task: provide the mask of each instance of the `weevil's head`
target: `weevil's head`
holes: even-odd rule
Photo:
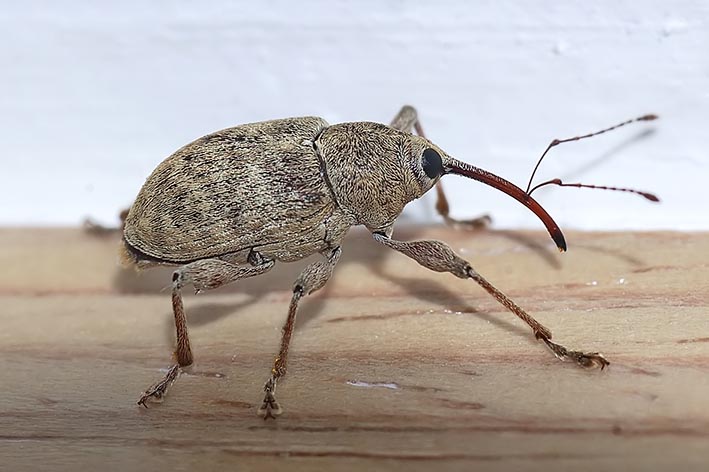
[[[363,224],[373,231],[389,228],[400,214],[407,203],[422,196],[433,187],[443,175],[451,174],[459,175],[479,181],[506,193],[525,205],[541,219],[560,250],[566,250],[564,238],[558,226],[547,212],[533,199],[517,186],[493,174],[451,157],[427,139],[406,133],[378,123],[357,122],[334,125],[325,129],[316,142],[316,146],[325,165],[330,184],[340,206],[351,213],[358,224]]]
[[[441,156],[445,155],[440,149],[422,137],[411,135],[381,124],[366,122],[335,124],[325,129],[315,142],[316,149],[324,163],[328,181],[340,207],[351,214],[356,224],[362,224],[374,231],[389,227],[401,213],[407,203],[420,197],[434,186],[441,175]]]

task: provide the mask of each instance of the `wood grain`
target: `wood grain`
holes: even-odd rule
[[[0,391],[0,468],[4,470],[276,470],[591,470],[708,470],[709,459],[709,233],[568,233],[569,253],[560,255],[545,234],[522,232],[459,232],[436,227],[397,230],[399,239],[430,237],[447,241],[480,272],[554,331],[554,339],[572,348],[602,351],[613,364],[605,371],[587,371],[558,361],[535,340],[527,328],[472,282],[427,271],[401,255],[385,250],[358,229],[348,236],[343,257],[327,287],[303,301],[292,346],[289,373],[277,392],[286,413],[276,421],[265,422],[255,415],[277,346],[292,283],[305,263],[282,265],[264,276],[209,293],[185,297],[196,362],[191,372],[180,377],[163,403],[147,410],[135,406],[139,394],[167,368],[174,339],[168,287],[170,279],[167,268],[137,274],[116,267],[116,237],[92,237],[76,229],[0,229],[0,350],[3,364]]]

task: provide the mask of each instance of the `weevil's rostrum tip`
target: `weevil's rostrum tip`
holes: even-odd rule
[[[567,249],[567,247],[564,236],[560,229],[557,228],[551,235],[560,252],[565,252]]]
[[[655,114],[648,114],[639,118],[640,121],[650,121],[654,120],[659,119],[659,116]]]

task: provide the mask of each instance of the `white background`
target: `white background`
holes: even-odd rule
[[[661,121],[639,125],[582,143],[567,144],[551,153],[538,177],[633,187],[656,192],[663,202],[653,205],[637,196],[589,190],[549,188],[535,195],[564,228],[605,229],[709,229],[709,193],[705,187],[709,172],[709,1],[689,0],[523,2],[471,1],[250,2],[140,1],[103,2],[74,0],[2,2],[0,13],[0,225],[74,225],[89,215],[107,223],[115,222],[118,209],[129,204],[152,169],[174,150],[205,133],[242,123],[298,115],[319,115],[331,122],[365,120],[388,122],[403,103],[417,106],[428,137],[452,155],[499,174],[523,187],[538,156],[551,138],[573,136],[651,111],[660,115]],[[455,217],[492,213],[496,227],[542,227],[532,214],[510,198],[480,184],[452,176],[445,179]],[[406,218],[437,222],[431,195],[407,207]]]

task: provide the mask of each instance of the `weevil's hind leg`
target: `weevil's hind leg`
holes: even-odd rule
[[[326,260],[313,263],[304,269],[294,284],[292,297],[289,308],[287,319],[282,330],[282,336],[279,353],[275,359],[271,374],[264,386],[265,397],[262,404],[257,413],[265,419],[276,417],[282,413],[282,409],[276,400],[275,395],[278,380],[286,374],[287,368],[287,357],[295,323],[296,314],[299,302],[302,297],[322,288],[329,279],[341,255],[341,249],[338,247],[326,254]]]
[[[186,318],[183,305],[181,293],[183,275],[181,271],[185,268],[176,270],[173,274],[172,302],[176,331],[177,346],[174,355],[177,362],[170,367],[165,375],[161,380],[154,384],[142,394],[137,403],[147,408],[147,404],[148,400],[152,400],[161,401],[169,388],[175,381],[179,375],[182,367],[190,366],[193,362],[193,357],[186,325]]]
[[[532,330],[536,338],[544,342],[558,359],[571,360],[583,367],[596,367],[605,368],[609,363],[602,355],[596,352],[590,353],[569,350],[563,346],[551,341],[552,335],[551,331],[541,324],[509,298],[474,270],[470,264],[455,254],[451,248],[444,243],[437,241],[420,241],[404,242],[391,239],[389,234],[373,233],[374,239],[391,248],[415,260],[424,267],[439,272],[449,272],[460,278],[471,278],[481,286],[500,303],[524,321]]]
[[[188,264],[174,271],[172,286],[172,303],[175,322],[177,343],[174,355],[176,360],[161,380],[153,385],[142,394],[137,403],[146,407],[149,400],[161,400],[169,388],[179,376],[181,369],[194,363],[187,328],[186,317],[183,305],[181,290],[186,284],[192,284],[197,292],[218,287],[238,280],[263,274],[272,268],[275,263],[271,260],[266,260],[256,253],[249,254],[249,259],[255,265],[247,266],[236,265],[221,259],[207,259]]]
[[[90,218],[86,218],[83,222],[83,229],[86,233],[94,235],[101,236],[118,232],[122,232],[125,225],[125,221],[128,214],[129,208],[119,211],[120,226],[116,227],[111,227],[102,225],[96,222]]]
[[[474,219],[459,220],[449,216],[450,208],[440,179],[435,185],[437,198],[435,207],[437,212],[441,215],[447,225],[461,229],[477,229],[486,228],[492,221],[490,215],[483,215]],[[425,137],[423,129],[418,118],[416,109],[409,105],[405,105],[394,118],[389,125],[396,129],[409,133],[415,132],[420,136]]]

